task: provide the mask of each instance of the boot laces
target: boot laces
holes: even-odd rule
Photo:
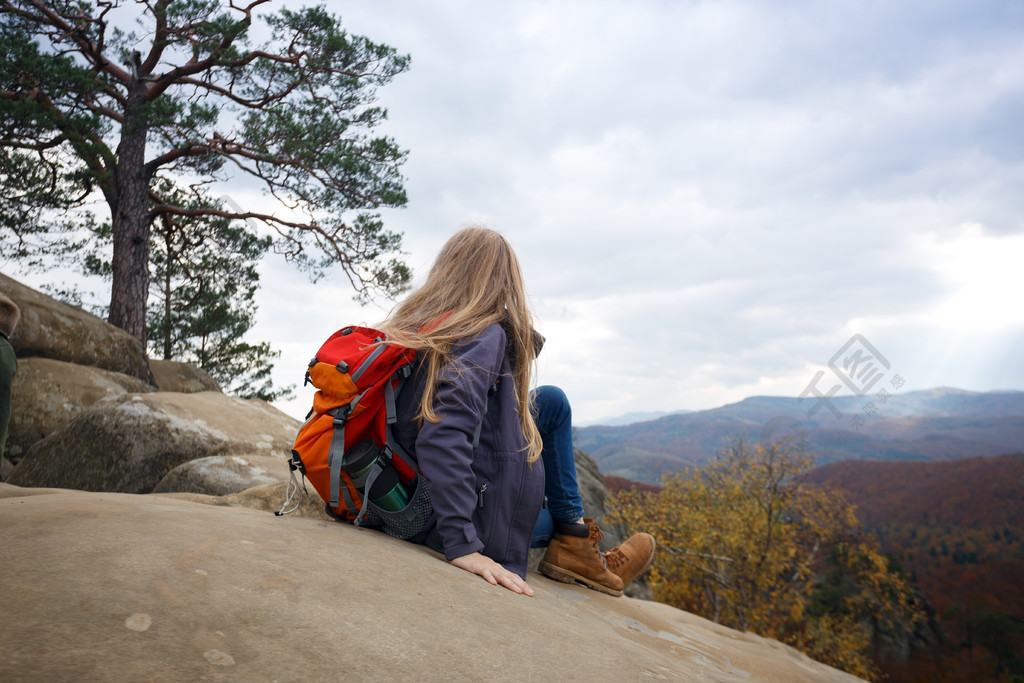
[[[604,554],[606,562],[609,568],[612,569],[627,563],[628,559],[618,546],[617,547]]]

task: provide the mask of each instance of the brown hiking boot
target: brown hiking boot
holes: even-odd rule
[[[623,588],[648,569],[653,561],[656,545],[654,537],[646,533],[636,533],[621,545],[604,554],[608,569],[622,579]]]
[[[603,538],[603,534],[592,518],[586,518],[583,524],[575,524],[555,523],[555,531],[543,560],[539,567],[539,571],[550,578],[565,583],[579,582],[598,591],[615,596],[622,596],[623,580],[610,571],[603,555],[599,550],[597,544]]]

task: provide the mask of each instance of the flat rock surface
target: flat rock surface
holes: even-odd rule
[[[777,642],[728,629],[665,605],[611,596],[529,575],[536,597],[518,596],[451,566],[426,549],[346,525],[298,517],[281,518],[248,508],[210,505],[164,496],[25,489],[0,483],[0,528],[3,534],[0,580],[4,617],[0,622],[0,680],[150,681],[561,680],[846,681],[858,680],[818,663]]]

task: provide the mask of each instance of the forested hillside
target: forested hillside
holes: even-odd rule
[[[950,462],[842,462],[821,467],[810,473],[810,481],[845,492],[861,522],[877,536],[883,550],[893,555],[911,576],[934,607],[937,618],[946,635],[946,642],[927,653],[920,653],[906,670],[894,671],[896,680],[1000,680],[999,674],[1024,676],[1024,563],[1024,452],[996,457],[962,459]]]

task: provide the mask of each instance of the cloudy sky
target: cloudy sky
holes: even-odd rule
[[[540,361],[540,381],[564,387],[581,422],[625,412],[710,408],[754,395],[798,396],[855,334],[887,362],[885,382],[899,374],[902,391],[948,386],[971,390],[1024,389],[1024,40],[1024,4],[1004,1],[812,2],[564,1],[483,3],[457,0],[332,3],[348,30],[388,43],[412,56],[412,68],[378,93],[391,115],[385,131],[407,149],[408,208],[383,212],[389,226],[404,233],[408,261],[421,275],[451,232],[473,222],[503,231],[519,253],[546,345]],[[385,309],[355,305],[340,273],[315,286],[285,263],[266,261],[256,337],[283,351],[275,376],[282,384],[300,380],[307,361],[327,335],[346,323],[379,321]],[[281,408],[298,417],[312,396],[308,387]],[[258,202],[240,185],[225,192],[242,202]]]
[[[464,223],[479,222],[504,232],[519,252],[542,331],[549,340],[541,357],[540,381],[565,387],[580,421],[626,412],[710,408],[753,395],[798,396],[853,334],[861,334],[889,364],[884,381],[900,374],[902,391],[948,386],[972,390],[1024,388],[1024,4],[1001,2],[588,2],[374,2],[348,3],[340,10],[348,30],[387,42],[412,56],[412,68],[379,93],[391,116],[387,131],[407,147],[408,208],[384,214],[389,224],[404,233],[410,263],[422,274],[445,238]],[[281,379],[298,376],[322,338],[345,322],[381,318],[377,311],[357,308],[339,282],[337,319],[310,325],[317,309],[297,310],[295,294],[309,283],[283,265],[267,269],[260,333],[282,349]],[[299,391],[300,413],[310,399]]]

